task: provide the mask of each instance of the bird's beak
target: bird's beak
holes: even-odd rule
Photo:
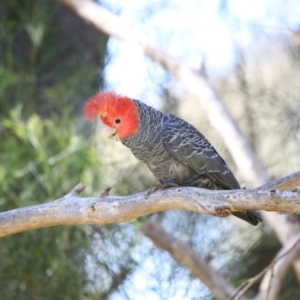
[[[119,141],[119,138],[117,134],[116,129],[108,126],[105,126],[104,133],[105,131],[105,136],[109,139],[116,140],[114,141]]]

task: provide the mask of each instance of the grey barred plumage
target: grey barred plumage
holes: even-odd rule
[[[134,101],[137,107],[140,121],[138,133],[120,141],[125,145],[130,148],[135,157],[145,163],[156,178],[162,184],[166,184],[184,186],[189,186],[217,190],[240,189],[240,185],[222,158],[204,136],[193,126],[187,122],[171,114],[165,114],[135,99]],[[239,212],[233,214],[255,226],[261,219],[260,213],[253,211],[251,212]]]
[[[240,185],[221,157],[209,142],[197,129],[187,122],[171,114],[165,114],[139,101],[123,96],[119,96],[112,92],[106,92],[104,93],[98,93],[90,98],[84,109],[85,116],[89,119],[93,119],[100,115],[102,122],[113,129],[112,137],[117,136],[122,143],[130,148],[135,157],[144,162],[160,183],[164,185],[190,186],[215,190],[230,189],[240,189]],[[237,212],[233,214],[253,225],[257,225],[262,220],[259,212],[253,211],[248,212]]]

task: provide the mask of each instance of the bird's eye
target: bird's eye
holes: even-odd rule
[[[115,122],[115,124],[117,124],[121,123],[121,120],[120,119],[116,119]]]

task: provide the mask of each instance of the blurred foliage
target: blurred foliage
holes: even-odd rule
[[[1,167],[0,165],[1,194],[3,198],[0,205],[5,209],[22,207],[29,204],[29,197],[33,203],[50,199],[56,198],[66,193],[79,182],[89,182],[92,187],[101,183],[101,177],[97,169],[101,162],[95,150],[90,147],[89,142],[84,142],[76,133],[74,129],[75,120],[68,117],[68,123],[62,118],[41,119],[38,115],[32,115],[26,120],[22,119],[20,105],[17,108],[13,109],[8,117],[1,120],[1,137],[6,142],[1,144]]]
[[[90,141],[81,135],[83,128],[78,121],[78,115],[86,98],[97,90],[102,83],[101,78],[97,81],[105,60],[107,38],[87,25],[73,13],[51,1],[12,0],[0,3],[0,92],[1,98],[0,121],[0,210],[4,211],[53,200],[69,192],[79,181],[88,184],[87,191],[100,190],[104,185],[100,170],[101,160],[96,150],[91,147]],[[91,242],[94,233],[86,227],[60,226],[22,233],[1,239],[0,248],[0,299],[99,299],[98,291],[91,292],[88,286],[87,256],[91,251]],[[99,284],[98,290],[103,287]]]
[[[97,31],[67,9],[53,2],[45,0],[38,1],[20,0],[13,0],[6,2],[0,2],[1,21],[0,26],[0,41],[1,45],[0,58],[0,73],[1,115],[7,109],[21,102],[24,106],[23,114],[28,116],[32,113],[37,113],[44,116],[48,116],[54,114],[58,115],[75,112],[78,108],[81,109],[83,100],[102,85],[101,74],[105,61],[107,37]]]
[[[107,295],[118,289],[122,283],[136,265],[130,253],[136,243],[139,244],[139,239],[134,238],[135,228],[129,224],[125,226],[112,225],[105,228],[94,226],[64,226],[46,228],[18,234],[1,239],[0,248],[0,254],[2,258],[0,266],[0,299],[62,299],[106,299]],[[3,211],[53,200],[60,197],[68,192],[79,182],[86,182],[89,195],[94,191],[101,190],[104,186],[101,169],[102,162],[96,150],[91,146],[89,141],[85,141],[75,132],[74,125],[76,118],[68,116],[67,120],[63,117],[42,118],[34,114],[27,118],[22,117],[22,110],[20,105],[11,111],[9,116],[1,120],[1,139],[6,141],[0,145],[1,158],[0,173],[0,210]]]
[[[98,186],[101,181],[101,175],[94,166],[101,164],[96,153],[74,133],[74,119],[69,118],[67,123],[63,118],[42,119],[36,115],[32,115],[27,119],[23,118],[20,104],[6,118],[2,118],[0,137],[6,143],[1,143],[0,148],[1,155],[0,178],[0,210],[4,211],[29,205],[40,203],[60,197],[69,191],[80,181]],[[81,299],[84,292],[86,279],[85,262],[85,254],[89,248],[89,238],[84,228],[70,227],[47,228],[3,238],[0,244],[0,254],[2,258],[0,266],[0,299],[52,299],[63,293],[65,299]]]

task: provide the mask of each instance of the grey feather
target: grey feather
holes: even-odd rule
[[[132,152],[139,160],[143,161],[161,184],[168,184],[173,185],[198,187],[216,190],[240,189],[240,185],[222,158],[208,141],[197,129],[187,122],[171,114],[165,114],[137,100],[134,100],[137,106],[140,120],[139,131],[125,140],[121,140],[123,144],[130,148]],[[253,225],[257,225],[262,219],[259,212],[255,211],[248,212],[238,212],[233,214]]]

